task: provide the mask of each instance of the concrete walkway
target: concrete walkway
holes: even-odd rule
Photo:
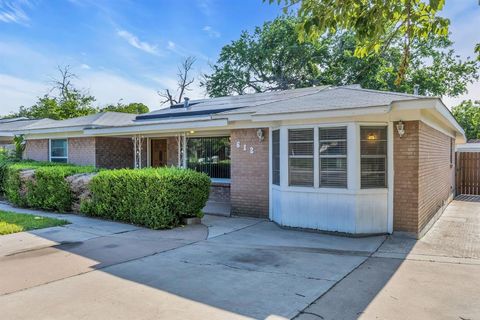
[[[461,197],[451,203],[442,216],[428,233],[419,241],[395,236],[389,237],[374,254],[346,277],[299,314],[298,319],[403,319],[480,319],[480,197]]]

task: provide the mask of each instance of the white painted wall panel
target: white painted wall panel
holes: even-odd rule
[[[314,229],[319,230],[341,232],[356,234],[373,233],[387,233],[387,192],[382,190],[377,193],[357,193],[341,192],[337,193],[329,191],[326,194],[318,190],[312,191],[299,191],[290,189],[272,188],[272,220],[284,226]]]

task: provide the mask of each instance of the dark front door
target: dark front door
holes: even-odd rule
[[[151,166],[153,167],[157,167],[166,166],[167,164],[167,140],[165,139],[154,139],[152,140],[151,141]]]

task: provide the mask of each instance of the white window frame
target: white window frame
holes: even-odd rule
[[[363,191],[372,190],[388,190],[391,182],[390,166],[393,166],[393,161],[389,160],[391,155],[393,158],[393,149],[391,149],[390,144],[393,143],[393,138],[390,133],[390,125],[387,123],[362,123],[357,124],[357,139],[358,145],[358,185],[359,189]],[[387,148],[385,158],[385,186],[365,187],[362,188],[361,183],[361,163],[362,159],[361,146],[361,127],[385,127],[386,132],[386,146]]]
[[[49,139],[49,148],[48,152],[49,156],[49,162],[53,162],[52,159],[66,159],[66,163],[68,163],[69,155],[69,139],[67,138],[53,138]],[[52,157],[52,140],[65,140],[66,142],[66,156],[64,157]]]
[[[337,126],[328,126],[330,127],[321,126],[315,129],[318,131],[322,129],[345,129],[346,134],[346,138],[337,140],[338,141],[345,141],[346,145],[346,151],[345,155],[320,155],[320,142],[319,131],[318,134],[317,151],[319,159],[318,163],[319,167],[318,177],[319,181],[319,188],[329,188],[344,189],[348,189],[348,180],[349,168],[348,159],[349,137],[349,131],[347,125],[341,125]],[[345,159],[346,165],[346,180],[345,186],[340,187],[336,186],[329,186],[321,185],[321,160],[324,159],[338,159],[340,158]],[[329,140],[332,141],[334,140]]]
[[[357,130],[358,128],[355,122],[334,122],[330,123],[298,125],[286,125],[280,127],[280,171],[281,175],[279,187],[270,183],[273,188],[278,188],[292,190],[296,190],[304,192],[318,191],[326,193],[350,193],[359,189],[359,183],[355,183],[356,175],[355,171],[358,171],[359,160],[356,156],[356,151],[358,135]],[[320,187],[320,165],[319,142],[319,128],[336,128],[339,127],[347,127],[347,187]],[[314,183],[312,187],[304,186],[296,186],[290,185],[289,176],[288,129],[314,129],[314,166],[313,171],[314,177]]]

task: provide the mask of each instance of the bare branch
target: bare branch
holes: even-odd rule
[[[61,77],[57,78],[51,78],[52,87],[50,91],[58,90],[58,91],[64,100],[67,100],[70,92],[74,90],[72,82],[72,79],[76,79],[77,77],[71,70],[71,66],[68,65],[64,66],[57,66],[58,71]]]
[[[185,59],[178,67],[177,80],[177,86],[176,92],[178,92],[178,96],[175,98],[171,93],[169,89],[162,90],[157,92],[158,95],[163,98],[161,104],[169,103],[171,105],[177,104],[181,102],[184,95],[186,91],[190,91],[191,90],[190,86],[195,82],[195,78],[189,77],[189,73],[190,73],[197,58],[190,56]]]

